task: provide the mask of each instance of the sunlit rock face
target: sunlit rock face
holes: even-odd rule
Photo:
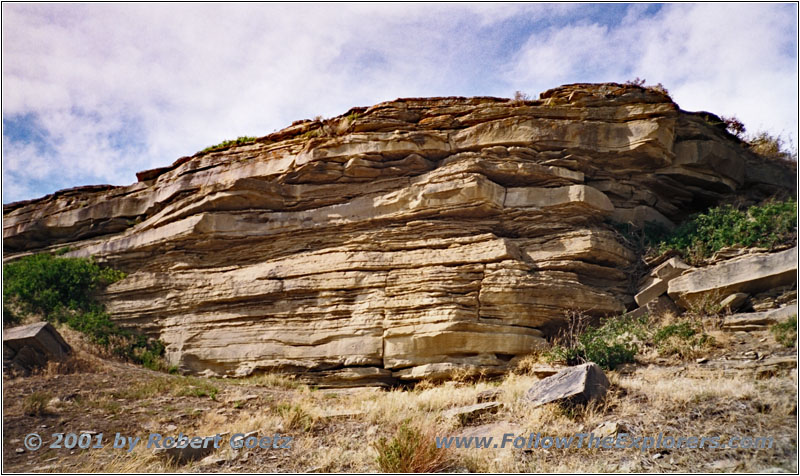
[[[562,322],[565,310],[576,309],[595,315],[619,314],[634,305],[629,271],[638,259],[614,231],[613,222],[655,222],[668,226],[733,194],[763,196],[794,187],[794,176],[776,165],[761,164],[708,113],[686,113],[659,91],[616,84],[577,84],[549,90],[534,101],[482,98],[400,99],[354,110],[328,121],[303,121],[251,143],[182,158],[171,166],[139,173],[139,182],[127,187],[97,186],[66,190],[43,198],[4,206],[4,249],[6,260],[24,253],[70,246],[69,256],[93,256],[130,274],[108,288],[102,299],[119,323],[160,338],[167,344],[167,359],[185,371],[238,376],[260,371],[289,371],[328,385],[357,385],[446,375],[465,370],[501,371],[511,359],[545,345],[545,337]]]

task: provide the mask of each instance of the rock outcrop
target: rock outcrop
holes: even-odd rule
[[[69,245],[67,256],[93,256],[128,273],[127,278],[110,286],[102,297],[118,323],[161,338],[167,345],[167,358],[185,371],[243,375],[256,371],[288,371],[345,384],[378,383],[451,373],[502,370],[510,360],[545,344],[543,337],[561,323],[564,309],[579,309],[598,316],[633,309],[636,285],[626,271],[637,256],[622,244],[610,223],[655,221],[666,227],[735,193],[757,198],[794,189],[794,176],[774,163],[757,161],[713,114],[683,112],[662,92],[637,86],[576,84],[549,90],[534,101],[482,98],[397,99],[324,121],[302,121],[251,143],[182,158],[171,166],[139,173],[134,185],[83,187],[4,206],[4,259]]]

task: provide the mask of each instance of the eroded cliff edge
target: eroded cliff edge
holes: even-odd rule
[[[795,188],[795,174],[749,153],[713,114],[684,112],[659,90],[617,84],[577,84],[546,91],[535,101],[482,98],[401,99],[351,111],[328,121],[303,121],[246,145],[181,158],[171,166],[140,173],[138,183],[125,187],[97,186],[67,190],[35,200],[4,205],[4,258],[69,245],[69,256],[94,256],[130,274],[107,289],[104,298],[111,314],[122,323],[164,340],[168,359],[185,371],[243,375],[264,369],[307,373],[323,383],[365,383],[433,376],[464,368],[501,369],[513,358],[544,344],[543,336],[561,321],[565,309],[580,309],[595,315],[619,314],[634,305],[630,273],[638,257],[620,242],[610,223],[654,221],[667,226],[734,195],[751,201]]]

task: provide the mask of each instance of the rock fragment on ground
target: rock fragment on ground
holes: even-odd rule
[[[722,262],[702,268],[697,268],[685,273],[669,282],[668,294],[678,305],[687,308],[693,304],[711,300],[717,303],[732,293],[739,292],[753,293],[779,287],[796,282],[797,266],[797,247],[773,253],[748,254],[742,257]]]
[[[16,367],[23,370],[30,370],[34,368],[44,366],[49,360],[62,360],[70,353],[71,348],[51,324],[47,322],[40,322],[32,324],[4,329],[3,334],[3,358],[4,368]]]
[[[610,385],[609,381],[602,370],[597,364],[591,362],[567,368],[534,384],[526,393],[525,399],[535,407],[553,402],[572,403],[584,403],[604,397]]]
[[[502,407],[502,404],[498,402],[485,402],[471,405],[453,408],[446,411],[442,414],[446,418],[453,418],[459,421],[463,425],[467,424],[485,415],[495,413]]]

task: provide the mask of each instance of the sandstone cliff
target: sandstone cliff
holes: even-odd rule
[[[655,221],[667,227],[734,194],[755,199],[794,188],[795,174],[748,153],[712,113],[686,113],[659,91],[634,86],[576,84],[549,90],[534,101],[482,98],[401,99],[351,111],[328,121],[302,121],[251,143],[179,159],[172,166],[138,173],[139,182],[126,187],[96,186],[65,190],[40,199],[4,205],[4,253],[7,260],[29,252],[70,246],[69,256],[94,256],[130,274],[107,289],[104,299],[110,312],[121,323],[160,338],[167,344],[167,358],[185,371],[243,375],[264,369],[307,373],[323,383],[365,383],[443,375],[458,369],[501,370],[512,358],[537,348],[570,307],[601,316],[631,309],[636,286],[627,272],[639,258],[621,243],[609,223]]]

